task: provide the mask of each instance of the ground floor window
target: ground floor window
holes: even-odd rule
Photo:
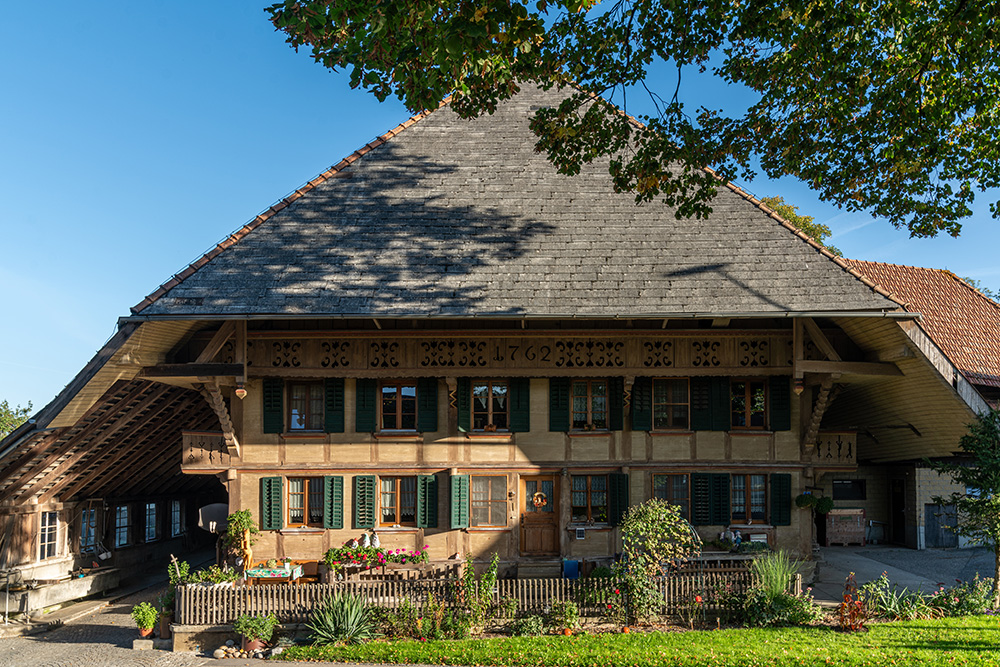
[[[690,520],[690,507],[689,474],[659,474],[653,476],[653,498],[664,500],[678,507],[681,515],[686,520]]]
[[[171,504],[171,536],[174,537],[181,535],[183,531],[182,512],[181,500],[173,500]]]
[[[83,510],[81,518],[81,531],[80,544],[81,552],[88,552],[93,550],[96,546],[97,524],[97,509],[90,508]]]
[[[157,503],[153,502],[145,503],[144,517],[145,521],[144,525],[145,531],[145,542],[151,542],[155,541],[159,538],[158,515],[158,510]]]
[[[287,526],[294,527],[310,526],[317,527],[323,527],[323,478],[319,477],[312,478],[288,478],[288,515]]]
[[[401,477],[388,477],[382,476],[380,480],[380,525],[385,526],[416,526],[416,507],[417,493],[415,476]]]
[[[41,512],[40,537],[40,553],[39,558],[42,560],[55,557],[57,553],[58,523],[58,512]]]
[[[608,510],[607,475],[573,475],[571,481],[571,504],[572,508],[571,521],[575,523],[606,523],[608,519]]]
[[[115,511],[115,524],[114,543],[116,547],[122,547],[130,544],[130,536],[132,521],[130,509],[128,505],[118,505]]]
[[[748,523],[752,521],[766,522],[766,475],[760,474],[734,474],[731,481],[732,521],[739,523]]]
[[[502,476],[472,476],[471,503],[471,526],[507,526],[507,477]]]

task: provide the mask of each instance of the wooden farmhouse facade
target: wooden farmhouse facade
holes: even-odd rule
[[[822,493],[832,478],[858,468],[951,453],[983,400],[892,293],[825,251],[744,191],[723,186],[706,220],[679,220],[662,203],[636,205],[631,195],[610,191],[605,164],[590,165],[572,179],[558,174],[535,148],[527,121],[535,109],[558,101],[557,94],[527,89],[492,114],[473,121],[460,120],[447,105],[410,120],[367,145],[262,214],[164,284],[122,318],[119,332],[54,402],[0,444],[0,510],[9,565],[39,569],[51,556],[41,545],[55,539],[53,554],[80,561],[95,531],[116,560],[159,540],[136,519],[154,502],[153,521],[165,521],[175,498],[190,512],[218,495],[234,510],[249,508],[263,528],[254,558],[319,559],[327,549],[374,530],[388,548],[428,548],[433,559],[498,552],[508,573],[558,572],[562,559],[605,563],[621,550],[618,523],[628,506],[656,496],[673,502],[707,540],[728,529],[804,556],[814,540],[811,516],[792,502],[802,492]]]

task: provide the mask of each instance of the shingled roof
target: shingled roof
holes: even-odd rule
[[[1000,306],[949,271],[859,260],[847,260],[848,264],[887,289],[907,303],[909,310],[922,314],[921,323],[933,340],[973,384],[1000,387]]]
[[[679,220],[660,202],[636,206],[632,194],[612,192],[606,162],[590,165],[574,178],[558,174],[543,155],[536,153],[528,119],[538,107],[557,104],[563,95],[528,88],[493,113],[471,121],[460,119],[447,105],[413,119],[349,157],[265,213],[169,281],[132,310],[144,316],[331,315],[369,317],[562,317],[657,317],[705,314],[765,316],[770,314],[898,310],[900,306],[736,187],[722,189],[707,220]]]

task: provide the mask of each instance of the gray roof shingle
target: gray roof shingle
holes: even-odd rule
[[[577,177],[561,176],[535,147],[527,122],[537,105],[558,103],[561,94],[527,89],[493,113],[467,122],[443,106],[336,170],[336,178],[316,179],[303,195],[200,260],[133,309],[143,315],[320,314],[375,317],[565,315],[601,317],[709,313],[752,314],[894,310],[899,306],[847,271],[842,264],[798,236],[737,189],[722,188],[707,219],[676,220],[671,209],[659,202],[636,205],[631,193],[613,193],[605,162],[585,167]]]

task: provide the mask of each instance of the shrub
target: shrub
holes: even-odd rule
[[[489,565],[483,575],[477,579],[471,554],[467,555],[461,578],[459,582],[459,602],[468,615],[472,626],[477,632],[482,630],[493,609],[497,583],[497,574],[499,559],[498,553],[494,552]]]
[[[777,551],[754,559],[751,564],[750,571],[753,577],[755,587],[761,589],[771,598],[787,592],[792,577],[797,573],[801,566],[800,561],[791,559],[785,551]]]
[[[272,638],[274,629],[279,623],[278,618],[273,614],[265,616],[245,615],[240,615],[233,624],[233,630],[249,641],[258,640],[269,642]]]
[[[236,581],[240,576],[239,571],[227,567],[223,568],[214,564],[205,569],[197,571],[189,577],[189,582],[216,584]]]
[[[374,617],[361,597],[346,593],[338,593],[326,598],[321,606],[314,609],[307,624],[313,643],[318,645],[343,644],[353,644],[379,636],[373,623]]]
[[[134,606],[131,611],[131,616],[137,627],[144,630],[152,629],[157,621],[158,615],[158,611],[152,604],[144,601]]]
[[[579,626],[579,609],[576,603],[569,601],[556,601],[551,604],[550,610],[547,616],[548,625],[554,629],[559,630],[568,629],[573,630]]]
[[[536,636],[542,634],[544,626],[542,617],[538,615],[530,614],[514,620],[509,627],[511,634],[515,636]]]
[[[911,620],[921,618],[933,618],[941,615],[940,611],[934,608],[925,597],[918,592],[910,592],[905,587],[901,589],[894,585],[890,585],[887,575],[884,571],[879,578],[863,585],[858,592],[858,597],[862,602],[869,615],[896,620]]]
[[[256,537],[260,532],[256,523],[253,519],[251,511],[248,508],[231,513],[227,518],[227,525],[226,532],[223,536],[223,543],[232,553],[239,553],[245,534],[250,546],[256,542]],[[251,564],[245,564],[246,568]]]
[[[739,622],[747,626],[757,627],[804,625],[819,619],[824,615],[809,593],[797,596],[785,591],[773,596],[761,588],[752,588],[742,593],[731,596],[729,600],[730,609],[735,612]]]
[[[517,598],[508,596],[508,597],[501,598],[497,606],[497,615],[499,618],[510,619],[514,618],[517,614],[519,604]]]
[[[855,575],[852,571],[846,579],[842,601],[838,607],[837,616],[839,626],[842,630],[855,632],[864,630],[870,614],[865,602],[856,585]]]
[[[943,616],[959,616],[983,614],[993,607],[993,578],[980,579],[976,576],[973,581],[969,582],[958,581],[956,586],[946,589],[942,587],[938,591],[931,595],[927,601],[929,605],[939,610]]]
[[[444,616],[441,622],[441,630],[444,636],[449,639],[466,639],[470,636],[472,624],[469,615],[463,609],[449,609],[445,611]]]

